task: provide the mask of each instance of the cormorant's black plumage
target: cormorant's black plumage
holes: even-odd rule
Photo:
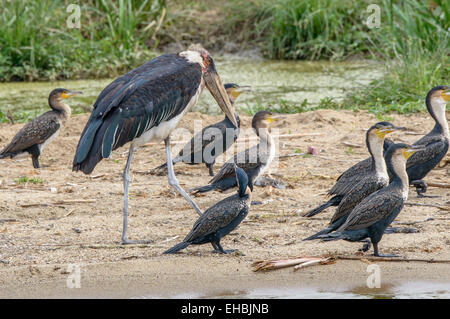
[[[374,151],[376,144],[382,143],[384,153],[392,142],[388,142],[383,138],[374,142],[370,142],[369,138],[369,134],[374,132],[375,129],[383,127],[389,127],[393,130],[405,128],[401,127],[397,127],[388,122],[378,122],[366,132],[366,145],[371,157],[356,164],[340,175],[335,184],[328,193],[330,195],[335,195],[323,204],[307,212],[304,216],[311,217],[321,212],[331,206],[338,206],[336,214],[331,223],[332,224],[343,215],[347,214],[361,200],[374,191],[387,185],[388,180],[384,180],[380,183],[376,176]],[[344,202],[341,206],[342,200]]]
[[[31,155],[34,168],[40,168],[39,158],[44,146],[50,142],[59,132],[60,129],[65,125],[71,114],[70,108],[67,104],[61,103],[62,99],[66,98],[74,94],[78,94],[82,92],[70,92],[69,90],[61,88],[57,88],[50,93],[48,99],[51,110],[37,117],[23,127],[14,137],[11,142],[0,151],[0,158],[4,158],[8,157],[12,158],[25,152],[29,153]]]
[[[273,120],[275,120],[275,116],[270,111],[259,111],[254,116],[252,120],[252,126],[260,137],[261,141],[259,144],[247,149],[242,152],[237,154],[223,165],[219,171],[210,181],[208,185],[197,187],[191,190],[191,192],[198,193],[208,192],[213,190],[224,191],[236,186],[236,180],[234,166],[235,162],[239,167],[245,171],[249,178],[251,184],[253,185],[258,177],[269,167],[274,156],[274,142],[268,131],[268,127]]]
[[[386,163],[389,169],[393,172],[394,176],[391,183],[387,186],[371,194],[360,202],[352,211],[348,216],[343,224],[334,232],[316,236],[324,241],[337,240],[342,239],[353,242],[357,241],[360,242],[369,237],[374,247],[374,255],[379,256],[378,249],[378,243],[381,239],[385,230],[397,216],[403,207],[408,195],[408,180],[406,172],[406,160],[403,153],[411,147],[408,145],[399,143],[391,146],[386,153]]]
[[[199,245],[207,243],[211,243],[215,249],[222,253],[228,253],[229,251],[224,250],[220,244],[220,240],[236,228],[248,214],[251,203],[251,195],[252,185],[244,171],[235,165],[237,183],[239,188],[237,193],[220,201],[208,209],[198,218],[189,234],[185,238],[182,242],[165,251],[164,254],[171,254],[185,248],[190,245]]]

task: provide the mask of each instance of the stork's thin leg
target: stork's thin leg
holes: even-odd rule
[[[177,180],[174,172],[172,160],[171,155],[170,140],[170,136],[168,136],[165,140],[166,155],[167,163],[168,177],[169,185],[170,185],[178,191],[191,205],[197,212],[200,215],[204,214],[203,213],[198,206],[191,198],[183,189],[179,184],[178,180]]]
[[[127,235],[128,215],[128,209],[129,189],[129,185],[131,180],[129,172],[134,148],[133,146],[130,146],[127,162],[124,171],[123,175],[124,189],[124,197],[123,220],[123,230],[121,242],[122,245],[129,244],[142,244],[149,243],[149,241],[139,241],[129,240]]]
[[[35,169],[39,169],[40,167],[39,161],[37,156],[32,156],[32,160],[33,166]]]

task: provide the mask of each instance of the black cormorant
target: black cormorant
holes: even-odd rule
[[[213,59],[207,51],[199,48],[172,54],[165,54],[153,59],[113,81],[101,92],[94,105],[94,109],[82,133],[73,162],[73,171],[80,170],[86,174],[91,173],[99,161],[110,156],[112,151],[130,142],[130,148],[123,176],[124,188],[123,230],[121,244],[134,243],[127,238],[129,170],[134,149],[150,141],[165,141],[169,184],[177,190],[195,209],[198,213],[202,214],[200,208],[180,186],[174,174],[170,148],[170,134],[187,111],[197,103],[205,85],[211,93],[223,111],[236,127],[235,109],[231,104],[216,69]]]
[[[12,158],[27,152],[31,155],[34,168],[40,168],[39,157],[46,146],[59,134],[61,130],[66,124],[71,115],[71,109],[67,104],[63,103],[63,100],[83,92],[71,91],[61,88],[56,88],[50,94],[48,100],[51,110],[39,116],[27,124],[16,134],[12,140],[4,149],[0,151],[0,158],[4,158],[8,157]]]
[[[387,186],[371,194],[360,202],[351,212],[344,223],[334,232],[318,236],[318,238],[326,241],[337,240],[341,239],[353,242],[367,241],[368,237],[374,248],[374,256],[384,256],[388,257],[389,255],[380,255],[378,249],[378,244],[382,237],[385,230],[399,214],[403,207],[408,197],[409,183],[406,171],[406,162],[409,157],[420,149],[418,146],[412,146],[401,143],[390,145],[385,155],[386,164],[393,174],[392,182]],[[364,251],[369,249],[370,245],[365,245]],[[396,255],[390,255],[391,257]]]
[[[235,114],[238,125],[237,129],[227,117],[220,122],[208,126],[204,128],[198,133],[187,143],[173,160],[173,164],[181,162],[192,165],[203,163],[208,167],[210,176],[214,176],[213,166],[214,166],[216,158],[225,152],[236,140],[238,138],[240,126],[240,118]],[[233,83],[226,83],[224,86],[227,92],[232,106],[241,93],[249,91],[249,86],[240,86]],[[154,169],[155,173],[166,169],[167,163],[164,164]]]
[[[450,86],[437,86],[430,90],[426,98],[426,102],[427,110],[435,121],[435,125],[429,133],[411,145],[424,146],[425,150],[417,152],[409,158],[406,164],[406,168],[409,178],[410,184],[415,185],[418,196],[425,197],[422,193],[425,193],[427,188],[426,182],[422,180],[444,157],[448,151],[450,138],[449,129],[446,117],[446,105],[450,100]]]
[[[234,250],[224,250],[220,244],[220,240],[236,228],[248,214],[251,203],[251,195],[253,187],[246,174],[243,170],[235,165],[232,166],[235,170],[236,182],[238,186],[238,193],[231,196],[220,201],[205,211],[203,215],[198,218],[191,231],[182,242],[164,252],[164,254],[168,254],[175,253],[185,248],[190,245],[199,245],[207,243],[211,243],[216,252],[227,254]]]
[[[371,157],[356,164],[347,170],[338,177],[335,184],[328,193],[328,195],[334,195],[332,198],[323,204],[307,212],[304,216],[309,217],[313,216],[331,206],[338,206],[346,195],[350,193],[353,187],[368,176],[374,175],[376,164],[374,161],[374,156],[383,156],[383,144],[386,134],[390,133],[398,129],[406,129],[402,127],[397,127],[387,122],[381,122],[370,128],[366,135],[366,144]],[[384,160],[378,160],[378,166],[383,165]]]
[[[386,133],[396,130],[403,130],[403,127],[398,127],[388,122],[379,122],[369,128],[366,134],[366,144],[372,159],[372,166],[364,178],[350,188],[347,194],[343,197],[338,206],[335,213],[331,219],[330,224],[327,228],[310,237],[309,237],[304,240],[310,240],[315,239],[320,235],[329,233],[340,227],[345,221],[348,215],[353,209],[358,204],[365,198],[374,192],[388,185],[389,183],[389,178],[387,168],[383,154],[383,140]],[[307,217],[313,216],[315,214],[312,214]]]
[[[251,184],[254,185],[256,179],[264,173],[270,165],[275,156],[275,142],[269,132],[270,125],[280,116],[269,111],[259,111],[253,116],[252,123],[252,127],[256,132],[260,139],[259,144],[249,148],[242,152],[237,154],[226,162],[215,176],[210,181],[208,185],[197,187],[189,191],[195,193],[209,192],[213,190],[224,191],[236,186],[236,181],[234,169],[234,163],[244,170],[248,176]]]

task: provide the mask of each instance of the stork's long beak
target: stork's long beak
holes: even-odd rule
[[[236,127],[238,127],[238,124],[234,114],[235,114],[235,107],[231,104],[227,93],[217,72],[214,67],[212,67],[203,74],[206,86],[222,110],[225,114]]]

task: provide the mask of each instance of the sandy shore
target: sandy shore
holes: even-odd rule
[[[378,121],[374,115],[364,112],[321,110],[313,112],[291,115],[277,125],[278,134],[315,133],[301,138],[279,139],[279,154],[289,154],[315,146],[321,151],[317,157],[292,157],[280,160],[272,170],[273,176],[287,182],[287,190],[256,187],[254,200],[266,201],[264,205],[255,206],[240,227],[223,240],[224,249],[234,248],[246,255],[211,255],[211,245],[190,247],[175,256],[161,256],[162,252],[182,239],[190,229],[197,216],[181,197],[173,195],[165,176],[148,175],[148,171],[165,161],[163,144],[144,147],[137,152],[132,165],[129,236],[133,239],[150,239],[152,244],[144,247],[118,245],[122,227],[122,171],[126,161],[127,147],[115,151],[110,159],[103,160],[90,176],[71,172],[71,162],[81,131],[87,121],[88,115],[73,116],[68,128],[47,148],[41,158],[42,170],[33,170],[30,159],[0,160],[0,291],[0,297],[114,297],[172,297],[245,296],[255,289],[288,289],[308,288],[365,293],[368,263],[363,261],[338,261],[331,265],[315,266],[295,272],[291,269],[255,274],[251,269],[252,261],[303,255],[352,255],[360,248],[360,244],[341,241],[325,243],[301,240],[326,226],[334,208],[307,220],[302,214],[325,199],[325,194],[342,171],[368,155],[364,145],[364,129]],[[398,254],[407,258],[450,259],[449,211],[434,207],[407,205],[395,222],[404,223],[431,220],[413,225],[420,233],[385,235],[380,243],[381,252]],[[382,289],[388,291],[397,284],[418,281],[450,284],[450,265],[412,262],[380,263]],[[179,180],[186,189],[207,183],[209,179],[206,167],[180,164],[174,167]],[[409,116],[393,115],[389,121],[411,128],[424,135],[434,125],[428,114],[414,114]],[[429,187],[429,193],[440,198],[418,199],[411,188],[408,202],[449,207],[450,189]],[[211,116],[190,112],[179,125],[193,132],[193,119],[202,119],[205,125],[218,121],[223,116]],[[67,289],[68,264],[79,265],[81,288]],[[231,194],[212,193],[194,198],[201,208],[205,209]],[[22,126],[2,124],[0,128],[0,147],[4,146]],[[450,169],[448,165],[430,173],[425,180],[449,183]],[[389,137],[402,142],[413,142],[421,136],[395,133]],[[36,179],[37,183],[18,183],[23,176]],[[248,128],[251,118],[242,115],[242,126]],[[181,140],[184,136],[174,136],[172,140]],[[343,142],[349,142],[355,145],[350,148]]]

